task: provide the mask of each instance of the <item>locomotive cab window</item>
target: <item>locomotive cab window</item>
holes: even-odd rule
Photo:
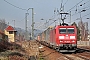
[[[59,31],[60,34],[65,34],[66,32],[66,28],[60,28]]]
[[[73,34],[74,32],[74,28],[67,28],[67,32],[70,34]]]

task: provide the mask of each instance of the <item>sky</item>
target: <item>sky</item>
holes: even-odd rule
[[[19,27],[20,28],[25,29],[25,13],[27,13],[27,9],[29,14],[27,17],[27,24],[28,30],[31,29],[32,19],[32,9],[28,9],[31,8],[35,9],[34,10],[34,23],[35,21],[34,28],[37,29],[44,29],[46,21],[50,23],[47,24],[50,26],[49,24],[53,25],[54,27],[55,23],[53,23],[54,20],[58,20],[56,22],[56,24],[60,24],[59,23],[60,18],[61,18],[59,13],[56,11],[60,11],[61,6],[61,2],[64,7],[64,10],[62,11],[70,13],[71,10],[71,16],[72,14],[71,19],[71,23],[75,22],[74,21],[78,23],[80,21],[76,19],[80,18],[80,14],[79,12],[84,9],[86,9],[86,10],[85,12],[81,12],[82,21],[87,22],[88,22],[89,26],[89,30],[90,29],[90,25],[89,22],[90,24],[90,19],[86,19],[89,18],[90,18],[90,0],[0,0],[0,19],[5,19],[7,24],[9,21],[9,25],[14,26],[14,19],[15,21],[15,27]],[[70,22],[70,15],[67,15],[67,17],[65,21],[66,23]],[[83,4],[82,5],[82,6],[79,5]],[[42,19],[44,20],[41,20]],[[51,24],[52,23],[54,24]]]

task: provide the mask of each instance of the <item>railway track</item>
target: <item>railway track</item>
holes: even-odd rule
[[[61,53],[53,50],[47,47],[44,47],[44,53],[43,51],[44,57],[48,56],[49,57],[48,60],[90,60],[90,54],[89,56],[90,53],[88,52],[78,53],[74,54],[76,53]],[[51,58],[52,57],[54,58]]]
[[[60,53],[60,52],[50,48],[46,46],[45,46],[42,48],[39,49],[42,50],[43,54],[43,57],[48,59],[45,60],[90,60],[90,49],[81,48],[77,48],[76,52],[70,53]]]
[[[83,58],[70,54],[64,54],[63,56],[67,58],[69,60],[85,60]]]
[[[43,53],[44,57],[48,56],[48,59],[46,60],[90,60],[90,52],[88,52],[88,51],[84,49],[85,50],[79,49],[74,53],[61,53],[52,49],[45,46],[45,47],[41,49],[44,50]],[[52,57],[54,58],[51,58]]]
[[[90,60],[90,52],[88,52],[88,51],[84,49],[83,53],[82,50],[83,49],[80,49],[74,53],[62,53],[58,52],[61,53],[59,54],[63,56],[64,60]],[[57,60],[61,60],[59,57]],[[79,51],[79,52],[78,53],[78,51]],[[80,53],[80,51],[81,51],[81,52]]]

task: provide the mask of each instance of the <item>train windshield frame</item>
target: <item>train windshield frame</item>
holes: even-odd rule
[[[59,28],[59,33],[62,34],[66,34],[66,28]]]
[[[75,30],[74,28],[59,28],[59,34],[74,34]]]
[[[67,28],[67,33],[70,34],[74,34],[75,31],[74,30],[76,29],[72,28]]]

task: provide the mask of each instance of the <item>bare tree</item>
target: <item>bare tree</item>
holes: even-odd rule
[[[3,29],[5,29],[7,25],[5,21],[5,19],[0,19],[0,30],[3,31],[5,30]]]

